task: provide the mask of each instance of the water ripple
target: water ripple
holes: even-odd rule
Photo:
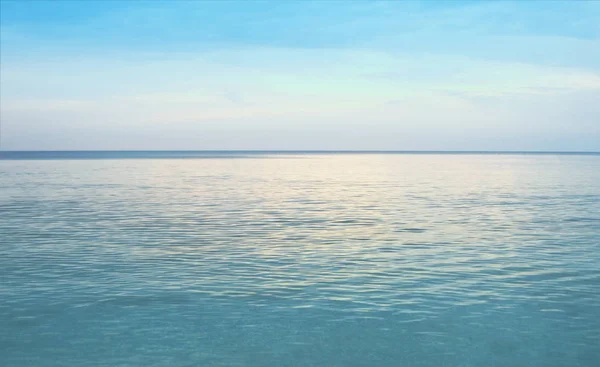
[[[244,159],[194,159],[0,161],[0,277],[0,364],[8,366],[127,365],[172,366],[312,366],[596,366],[600,364],[600,159],[595,156],[483,156],[323,155],[262,159],[244,153]]]

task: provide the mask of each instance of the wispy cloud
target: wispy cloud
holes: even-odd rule
[[[590,100],[600,95],[600,4],[585,1],[567,7],[563,4],[538,2],[505,2],[469,3],[355,2],[343,6],[337,2],[232,3],[176,2],[124,2],[86,5],[65,3],[44,4],[28,13],[14,4],[2,10],[1,108],[5,148],[34,148],[40,140],[31,138],[33,130],[52,126],[63,135],[85,140],[87,130],[102,138],[101,132],[122,129],[165,137],[170,133],[193,136],[221,129],[245,134],[274,131],[273,136],[298,142],[296,148],[312,148],[310,134],[331,137],[331,148],[352,148],[357,136],[371,136],[390,150],[394,135],[403,135],[402,144],[421,141],[444,148],[448,137],[458,138],[460,130],[475,141],[497,136],[544,136],[571,133],[570,144],[579,136],[589,149],[592,136],[600,136],[597,127],[600,112]],[[95,139],[99,149],[109,140]],[[131,148],[141,147],[133,137]]]

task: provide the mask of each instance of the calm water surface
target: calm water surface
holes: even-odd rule
[[[0,366],[40,366],[487,366],[600,367],[600,155],[302,154],[256,154],[252,153],[154,156],[140,154],[77,158],[73,156],[29,156],[19,160],[4,153],[0,166]]]

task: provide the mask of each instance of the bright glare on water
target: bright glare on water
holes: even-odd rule
[[[118,153],[88,159],[90,154],[45,157],[41,155],[0,160],[0,365],[5,367],[40,366],[351,366],[600,367],[600,155],[384,154],[206,154],[195,154]]]

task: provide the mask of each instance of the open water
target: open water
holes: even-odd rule
[[[6,367],[67,366],[351,366],[600,367],[600,154],[423,154],[263,152],[0,152],[0,365]]]

